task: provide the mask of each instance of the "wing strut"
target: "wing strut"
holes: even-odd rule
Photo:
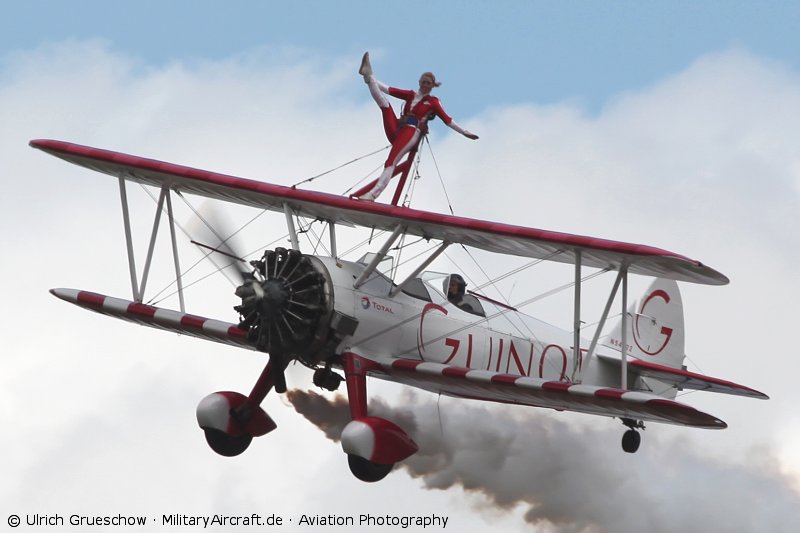
[[[393,297],[399,293],[409,282],[415,278],[437,258],[451,243],[445,240],[433,253],[398,285],[390,291],[390,297]]]
[[[164,203],[168,190],[166,187],[162,187],[159,197],[150,240],[140,287],[140,301],[144,295],[147,281],[152,260],[153,253],[161,215]]]
[[[139,293],[134,256],[131,233],[130,221],[125,181],[124,177],[120,175],[119,180],[120,195],[122,207],[124,228],[125,233],[128,259],[133,298],[134,301],[140,303],[142,300]]]
[[[333,258],[338,264],[337,249],[337,245],[335,227],[335,222],[331,219],[328,224],[329,226],[330,246],[331,248],[330,253]]]
[[[300,250],[298,238],[292,215],[291,209],[288,203],[284,203],[283,208],[285,215],[291,244],[292,248],[299,251]]]
[[[573,342],[574,358],[572,376],[572,381],[574,381],[579,368],[583,366],[580,361],[580,327],[581,323],[580,319],[581,315],[581,250],[575,250],[574,281],[574,293],[573,326]]]
[[[402,225],[398,224],[389,238],[384,244],[355,282],[353,286],[356,289],[363,285],[380,263],[384,259],[390,248],[404,230]]]
[[[625,265],[620,271],[622,278],[622,318],[621,338],[622,342],[621,351],[621,390],[627,390],[627,353],[628,349],[627,336],[628,333],[627,328],[628,323],[627,308],[628,286],[627,268]]]
[[[161,190],[166,190],[166,200],[170,230],[174,264],[177,284],[180,307],[181,312],[185,314],[185,304],[183,291],[182,278],[178,253],[173,208],[172,209],[171,195],[168,188],[165,188]]]
[[[599,322],[596,328],[587,353],[586,360],[582,362],[584,367],[588,369],[589,361],[593,357],[601,333],[605,325],[607,318],[623,277],[627,275],[627,270],[624,266],[619,272],[610,293]]]
[[[158,201],[143,271],[141,282],[138,282],[132,238],[129,209],[125,179],[124,175],[118,175],[119,184],[128,259],[133,297],[133,301],[142,304],[150,270],[162,212],[166,203],[171,236],[171,243],[181,312],[185,312],[185,304],[175,228],[174,215],[172,207],[170,188],[166,185],[162,186]]]

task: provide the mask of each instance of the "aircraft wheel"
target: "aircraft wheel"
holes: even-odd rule
[[[349,467],[354,476],[360,480],[366,482],[376,482],[381,480],[387,476],[394,466],[394,464],[387,465],[374,463],[359,456],[350,454],[348,458]]]
[[[632,429],[628,429],[624,434],[622,440],[622,447],[625,452],[630,453],[635,453],[638,449],[640,445],[641,439],[640,433]]]
[[[218,454],[227,457],[231,457],[236,456],[244,452],[249,446],[253,437],[249,435],[235,436],[229,435],[222,431],[216,429],[206,428],[204,431],[206,440],[210,447]]]

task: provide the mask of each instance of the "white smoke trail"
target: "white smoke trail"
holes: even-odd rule
[[[621,428],[595,429],[570,425],[555,416],[529,408],[496,409],[469,402],[449,403],[441,412],[442,428],[436,403],[409,391],[400,408],[391,407],[376,397],[371,399],[370,414],[390,419],[405,429],[419,445],[420,451],[399,465],[412,476],[420,478],[427,488],[444,490],[456,486],[485,495],[497,507],[509,509],[521,503],[529,506],[524,519],[539,530],[558,532],[725,531],[730,532],[795,531],[800,505],[800,496],[768,456],[753,466],[734,465],[702,456],[680,441],[661,442],[647,434],[645,448],[636,455],[624,454],[617,446]],[[350,417],[346,399],[338,395],[332,401],[315,393],[294,390],[287,394],[295,409],[325,432],[327,438],[336,441]]]

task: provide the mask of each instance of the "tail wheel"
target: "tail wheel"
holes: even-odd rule
[[[327,315],[330,307],[326,278],[315,266],[311,257],[302,255],[299,251],[280,248],[266,251],[261,260],[252,262],[257,274],[257,279],[247,281],[235,291],[242,299],[242,304],[236,307],[242,318],[240,325],[248,329],[248,337],[256,343],[258,350],[273,353],[283,353],[296,354],[305,350],[317,333],[323,318]]]
[[[364,482],[376,482],[381,480],[387,476],[393,468],[394,464],[387,465],[374,463],[357,455],[349,454],[348,459],[349,468],[355,477]]]
[[[628,429],[624,434],[622,440],[622,447],[625,452],[630,453],[635,453],[638,449],[640,445],[641,439],[641,434],[637,431],[633,429]]]

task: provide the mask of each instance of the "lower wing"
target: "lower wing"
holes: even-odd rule
[[[62,300],[96,312],[151,327],[162,329],[234,346],[255,350],[254,343],[248,340],[246,331],[238,328],[235,324],[189,314],[86,291],[59,288],[49,291]]]
[[[573,411],[589,414],[712,429],[723,429],[728,426],[724,421],[687,405],[649,393],[593,386],[478,370],[408,359],[375,360],[378,366],[369,373],[373,376],[456,397],[549,408],[561,411]]]

